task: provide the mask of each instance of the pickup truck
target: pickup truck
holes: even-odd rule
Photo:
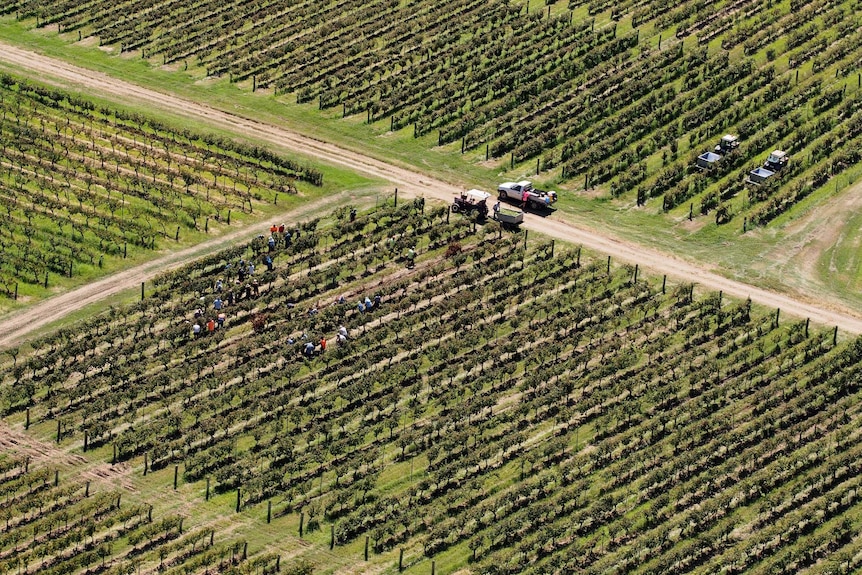
[[[508,199],[523,203],[526,195],[525,207],[535,210],[544,207],[548,207],[557,200],[557,192],[541,190],[534,188],[531,182],[525,180],[517,182],[507,182],[503,183],[498,186],[499,199],[502,200]]]

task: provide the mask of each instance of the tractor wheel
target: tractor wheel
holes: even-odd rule
[[[460,210],[461,209],[459,205],[456,203],[451,206],[451,209],[452,213],[458,213]]]

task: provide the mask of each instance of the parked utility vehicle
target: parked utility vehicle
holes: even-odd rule
[[[522,207],[535,210],[544,207],[548,207],[557,200],[557,192],[535,189],[530,181],[523,180],[518,182],[506,182],[498,185],[499,200],[513,200],[517,202],[521,202]]]
[[[787,165],[789,158],[788,154],[784,151],[780,150],[774,150],[768,157],[764,165],[765,168],[774,171],[778,171]]]
[[[739,147],[739,143],[738,139],[736,135],[726,134],[728,135],[723,136],[719,142],[714,149],[714,153],[723,155],[731,152]]]
[[[457,213],[461,212],[466,213],[475,212],[481,218],[487,217],[488,211],[488,207],[486,201],[492,194],[475,189],[471,189],[455,197],[451,209],[453,213]]]

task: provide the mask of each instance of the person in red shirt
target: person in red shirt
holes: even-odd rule
[[[210,318],[207,323],[207,328],[208,332],[212,333],[215,329],[215,321],[211,318]]]
[[[321,352],[324,352],[326,348],[326,340],[324,336],[321,336],[320,342],[320,348]]]

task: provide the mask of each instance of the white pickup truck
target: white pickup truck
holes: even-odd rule
[[[500,200],[507,199],[522,203],[524,207],[534,210],[545,207],[548,207],[557,200],[557,192],[541,190],[534,188],[531,182],[525,180],[517,182],[506,182],[499,185],[498,190]]]

